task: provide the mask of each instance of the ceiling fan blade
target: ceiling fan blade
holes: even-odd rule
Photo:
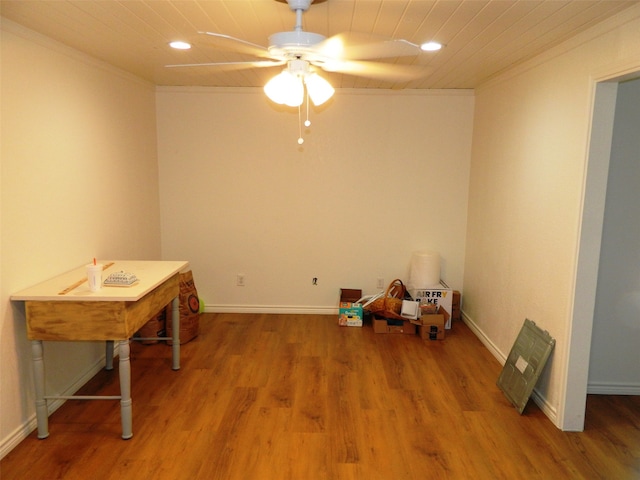
[[[269,52],[266,47],[243,40],[238,38],[223,34],[205,31],[200,31],[195,43],[200,43],[205,46],[210,46],[236,52],[263,58],[270,58]]]
[[[376,35],[350,32],[345,32],[328,38],[314,46],[314,51],[323,57],[347,60],[361,60],[410,56],[416,56],[422,52],[420,46],[403,39],[393,39]]]
[[[413,65],[393,64],[379,62],[361,61],[346,60],[344,61],[328,61],[317,66],[328,72],[333,72],[372,78],[385,81],[397,82],[410,81],[428,75],[431,71],[426,67]]]
[[[284,65],[286,61],[278,61],[264,60],[262,61],[249,61],[227,62],[198,63],[190,64],[175,64],[165,65],[166,68],[193,67],[216,67],[226,71],[238,70],[252,68],[274,67]]]

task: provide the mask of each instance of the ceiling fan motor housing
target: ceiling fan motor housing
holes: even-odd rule
[[[313,47],[317,44],[325,40],[325,36],[316,33],[303,31],[290,31],[275,33],[269,37],[269,43],[268,52],[274,57],[283,59],[298,58],[304,57],[304,54],[314,53]]]

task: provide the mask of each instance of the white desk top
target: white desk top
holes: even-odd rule
[[[86,265],[82,266],[11,295],[11,300],[20,301],[123,301],[137,301],[172,276],[182,271],[186,271],[189,265],[187,261],[117,261],[103,271],[103,282],[110,273],[123,271],[135,274],[139,281],[135,284],[127,287],[119,286],[104,286],[96,292],[91,292],[87,282],[85,281],[64,295],[59,293],[82,280],[86,280]],[[105,266],[112,261],[99,261]]]

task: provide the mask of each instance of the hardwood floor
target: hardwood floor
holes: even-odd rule
[[[171,348],[164,344],[150,345],[132,344],[133,439],[122,441],[118,401],[69,401],[50,417],[50,438],[38,441],[35,431],[0,462],[1,479],[213,479],[238,480],[302,479],[306,480],[361,479],[399,480],[412,479],[640,479],[640,397],[588,396],[586,431],[579,433],[560,432],[531,400],[521,417],[495,385],[502,367],[464,324],[456,321],[443,342],[424,342],[418,336],[374,334],[371,327],[357,328],[338,327],[335,316],[282,315],[203,314],[200,337],[182,347],[182,369],[174,373],[170,368]],[[117,369],[99,373],[78,393],[118,395]]]

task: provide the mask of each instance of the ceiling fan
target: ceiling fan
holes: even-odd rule
[[[328,81],[318,75],[317,70],[366,77],[391,82],[406,82],[428,74],[424,67],[375,61],[370,60],[378,59],[416,56],[424,50],[438,50],[425,44],[421,46],[402,39],[392,39],[351,32],[339,34],[327,38],[321,34],[304,31],[302,25],[302,16],[310,7],[312,3],[320,3],[327,0],[276,0],[283,3],[287,3],[296,16],[296,22],[293,30],[271,34],[268,47],[223,34],[200,30],[199,35],[215,47],[253,56],[258,60],[190,64],[168,65],[165,67],[213,67],[225,70],[287,66],[264,86],[265,93],[274,103],[298,108],[298,116],[301,116],[300,108],[307,93],[307,118],[303,125],[309,128],[309,98],[316,107],[327,101],[335,91]],[[297,144],[303,144],[301,125]]]
[[[405,82],[425,75],[427,71],[419,66],[370,61],[376,59],[415,56],[423,51],[420,46],[406,40],[375,37],[367,34],[349,33],[338,34],[327,38],[321,34],[304,31],[302,25],[302,16],[310,7],[314,0],[276,0],[287,4],[297,17],[294,30],[272,34],[269,38],[269,46],[266,47],[220,33],[202,31],[197,34],[207,37],[208,42],[214,46],[253,56],[261,60],[228,62],[170,65],[166,67],[181,67],[208,66],[228,70],[247,68],[276,67],[286,65],[284,71],[269,82],[265,87],[265,93],[277,103],[298,107],[302,102],[303,82],[313,103],[317,105],[327,100],[333,94],[333,88],[315,72],[319,69],[326,71],[366,77],[391,82]],[[315,0],[316,4],[327,0]]]

